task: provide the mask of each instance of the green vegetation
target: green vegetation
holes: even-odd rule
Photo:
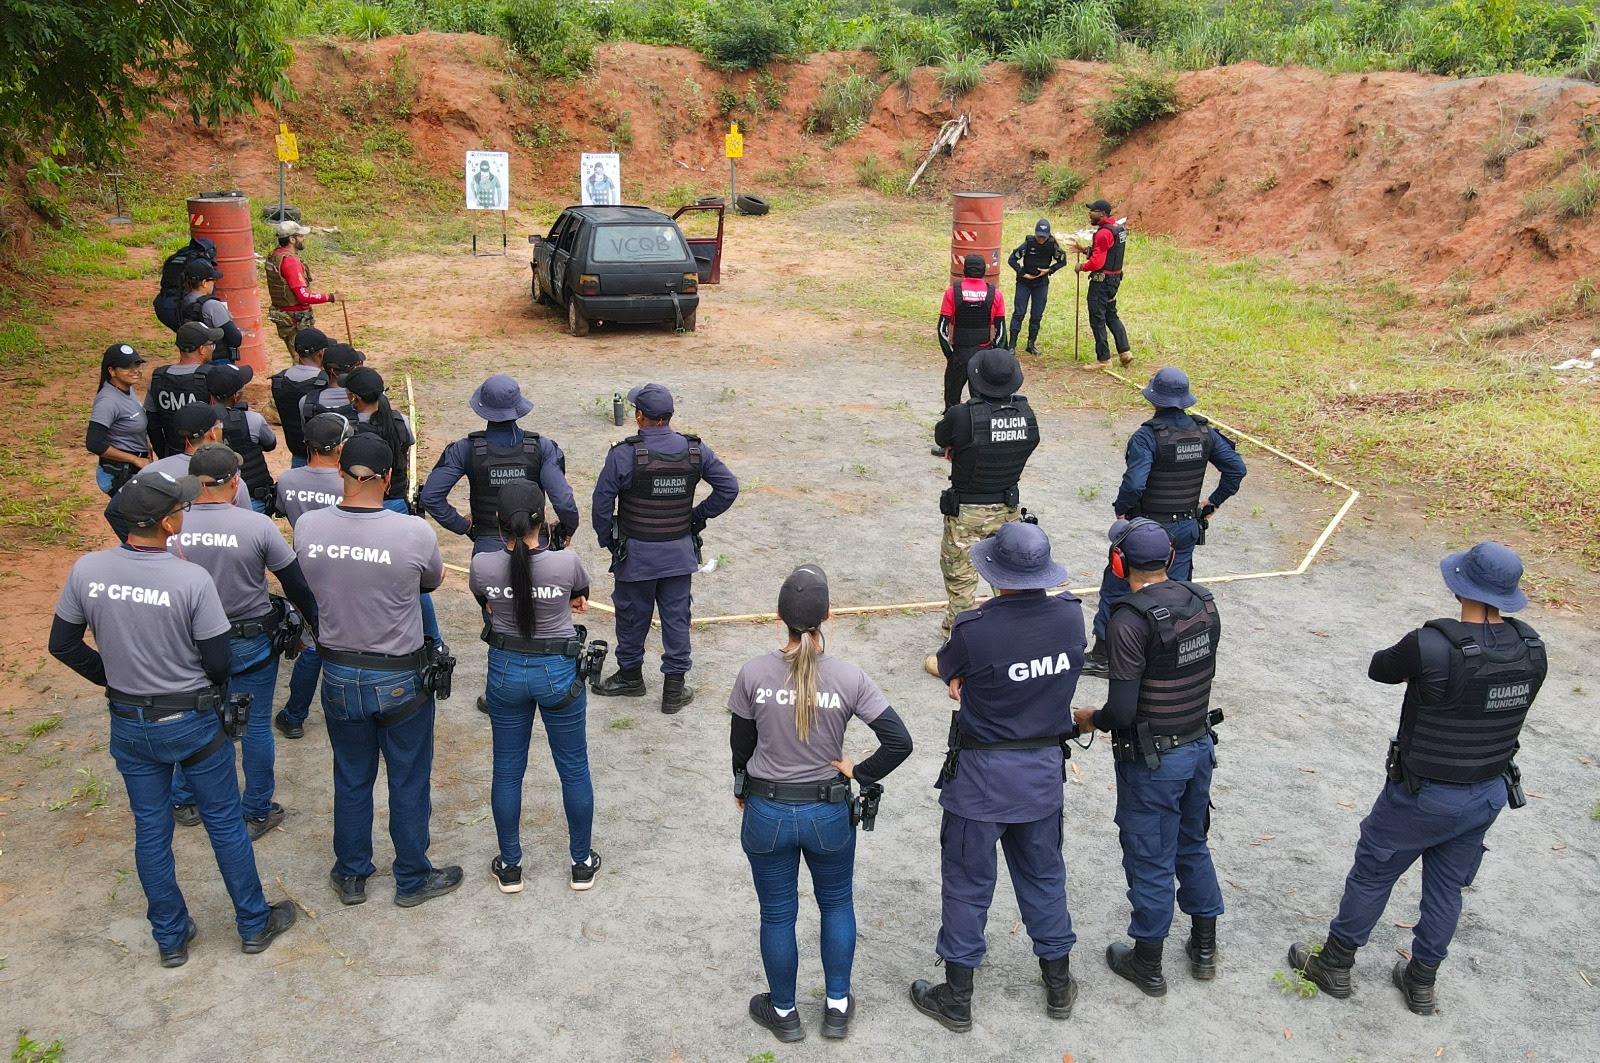
[[[807,131],[827,133],[829,146],[834,146],[852,137],[864,127],[881,92],[881,88],[877,81],[852,68],[847,71],[833,75],[823,82],[818,101],[807,119]]]
[[[18,1032],[17,1044],[11,1056],[12,1063],[61,1063],[64,1059],[64,1043],[58,1039],[46,1044],[29,1038],[25,1030]]]
[[[1036,176],[1044,188],[1046,205],[1055,206],[1065,203],[1070,203],[1086,183],[1086,179],[1069,164],[1052,165],[1041,162],[1036,168]]]
[[[984,68],[988,60],[987,55],[980,51],[946,56],[941,59],[938,81],[940,89],[952,98],[961,98],[974,90],[983,82]]]
[[[1270,980],[1273,985],[1279,989],[1281,994],[1286,995],[1293,993],[1303,999],[1313,999],[1319,991],[1317,985],[1303,977],[1298,971],[1291,971],[1287,973],[1279,971],[1274,973]]]
[[[1176,76],[1171,70],[1150,66],[1134,66],[1120,69],[1113,78],[1112,96],[1097,103],[1091,111],[1092,120],[1102,131],[1108,143],[1115,144],[1143,125],[1178,112],[1180,105]]]
[[[1570,179],[1555,188],[1556,208],[1561,215],[1568,217],[1588,217],[1600,202],[1600,173],[1584,161]]]

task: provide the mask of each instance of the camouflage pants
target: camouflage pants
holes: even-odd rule
[[[285,311],[275,307],[268,310],[268,318],[275,326],[289,353],[292,363],[296,356],[294,341],[298,331],[314,326],[314,311],[311,307],[300,311]]]
[[[1002,525],[1020,519],[1019,507],[1002,504],[968,505],[963,504],[955,517],[945,516],[940,553],[940,566],[949,603],[941,628],[942,637],[948,638],[954,619],[959,612],[972,608],[979,577],[967,551],[975,543],[996,533]]]

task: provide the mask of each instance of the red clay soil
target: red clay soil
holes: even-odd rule
[[[578,153],[619,147],[629,198],[651,201],[676,184],[713,192],[725,182],[719,91],[755,101],[734,109],[746,135],[745,180],[752,192],[854,187],[856,161],[873,154],[884,169],[898,172],[919,160],[944,120],[966,111],[973,135],[930,169],[924,196],[969,187],[1040,200],[1037,163],[1070,164],[1089,177],[1088,191],[1107,195],[1136,227],[1228,253],[1277,254],[1312,272],[1337,265],[1366,274],[1387,274],[1424,296],[1483,299],[1544,303],[1582,277],[1600,275],[1600,234],[1591,218],[1561,216],[1554,195],[1589,163],[1578,120],[1600,112],[1600,88],[1588,82],[1509,75],[1460,81],[1406,73],[1340,75],[1248,63],[1181,75],[1182,114],[1147,127],[1109,151],[1089,118],[1094,103],[1110,95],[1114,70],[1102,64],[1064,63],[1031,104],[1023,102],[1015,68],[993,64],[980,88],[956,104],[939,92],[933,69],[918,70],[908,89],[886,87],[865,130],[833,149],[805,125],[825,82],[850,69],[876,74],[870,54],[826,54],[759,74],[717,72],[688,49],[614,43],[600,49],[593,74],[573,83],[549,82],[530,109],[498,40],[468,35],[423,34],[357,43],[302,42],[290,73],[303,98],[284,109],[306,144],[339,131],[340,116],[327,103],[390,84],[397,54],[419,79],[408,116],[394,121],[412,141],[417,161],[439,177],[458,179],[466,149],[493,148],[511,152],[514,195],[564,201],[574,194]],[[176,117],[152,123],[138,153],[148,166],[225,175],[264,195],[276,176],[270,133],[278,114],[201,130]],[[540,126],[556,147],[533,147]]]

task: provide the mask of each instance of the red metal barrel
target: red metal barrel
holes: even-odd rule
[[[970,253],[982,254],[986,263],[986,279],[997,284],[1000,270],[1003,217],[1003,196],[997,193],[977,192],[956,192],[954,198],[951,250],[951,278],[960,278],[963,274],[963,259]]]
[[[191,236],[208,238],[214,242],[217,252],[217,263],[224,276],[216,284],[215,294],[227,303],[235,323],[243,335],[239,361],[262,373],[268,369],[261,336],[262,322],[249,200],[240,193],[208,193],[188,200]]]

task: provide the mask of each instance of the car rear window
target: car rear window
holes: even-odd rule
[[[671,225],[641,224],[618,224],[599,227],[595,235],[592,258],[597,262],[678,262],[690,256],[678,229]]]

